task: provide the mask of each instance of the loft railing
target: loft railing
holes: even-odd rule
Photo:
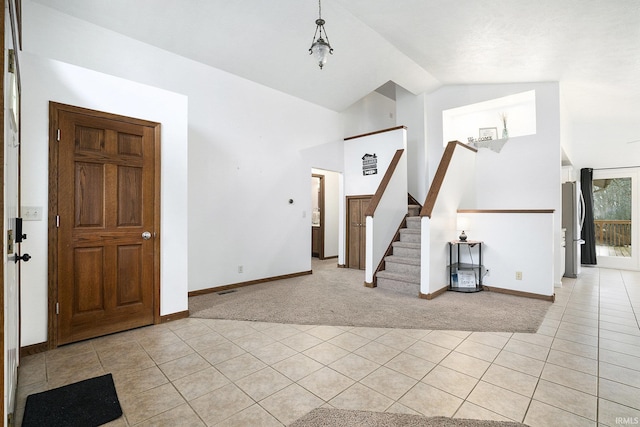
[[[596,245],[607,246],[626,246],[631,245],[631,220],[594,220],[595,229]]]

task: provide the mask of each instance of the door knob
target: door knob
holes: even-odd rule
[[[145,240],[149,240],[152,236],[150,232],[146,231],[142,233],[142,238]]]
[[[30,260],[31,258],[31,256],[27,253],[26,253],[21,256],[20,256],[16,254],[14,259],[15,263],[16,263],[21,260],[26,262]]]

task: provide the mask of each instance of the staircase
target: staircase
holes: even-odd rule
[[[421,235],[421,219],[419,214],[420,205],[409,205],[409,213],[406,219],[405,227],[399,230],[399,240],[392,243],[392,253],[384,257],[384,270],[381,270],[376,273],[376,282],[378,288],[385,289],[414,296],[419,296],[420,290],[420,259],[421,245],[420,241]]]

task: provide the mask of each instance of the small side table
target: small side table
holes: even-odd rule
[[[482,261],[482,250],[483,242],[470,240],[463,241],[459,240],[449,241],[449,285],[448,290],[459,292],[478,292],[483,290],[482,279],[484,268]],[[478,263],[460,263],[460,246],[467,246],[470,251],[476,250],[478,257]]]

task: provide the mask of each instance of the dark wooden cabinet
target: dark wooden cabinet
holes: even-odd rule
[[[312,256],[315,257],[320,257],[321,253],[321,227],[317,226],[312,226]]]
[[[371,196],[352,196],[347,198],[347,268],[365,269],[366,239],[366,229],[365,212],[371,200]]]

